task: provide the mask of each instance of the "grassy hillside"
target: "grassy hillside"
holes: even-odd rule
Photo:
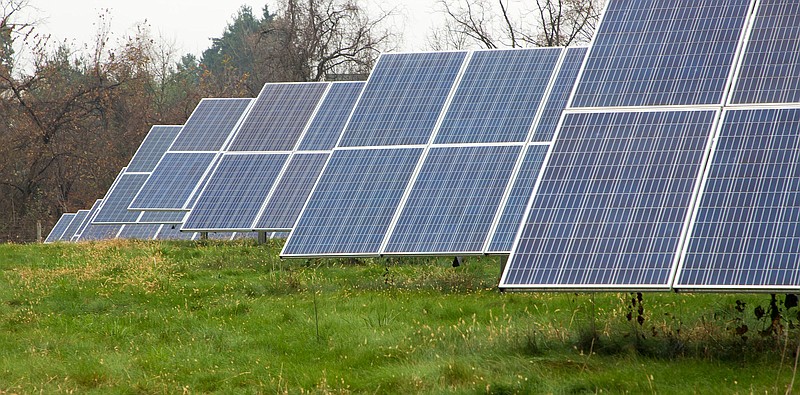
[[[499,274],[499,261],[489,258],[468,258],[461,267],[452,268],[448,259],[279,261],[277,244],[142,242],[113,241],[104,243],[71,245],[0,245],[0,392],[159,393],[414,393],[784,393],[793,380],[799,331],[797,307],[775,306],[781,317],[772,314],[769,295],[707,295],[645,294],[640,301],[629,293],[567,294],[498,293],[495,288]]]

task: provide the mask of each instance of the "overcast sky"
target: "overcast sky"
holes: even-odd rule
[[[135,26],[146,20],[156,38],[161,37],[168,41],[174,41],[182,53],[193,53],[197,55],[210,46],[210,37],[218,37],[241,5],[250,5],[258,16],[266,3],[272,11],[276,8],[274,0],[136,0],[28,0],[38,22],[38,31],[51,34],[53,41],[60,42],[66,41],[79,46],[93,42],[97,30],[98,16],[101,10],[108,9],[111,17],[111,31],[116,38],[123,37],[132,32]],[[364,0],[372,10],[397,8],[401,15],[393,24],[404,35],[403,51],[419,51],[425,48],[425,38],[438,15],[433,10],[434,0]]]

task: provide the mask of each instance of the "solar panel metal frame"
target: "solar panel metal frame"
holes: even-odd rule
[[[723,118],[719,120],[712,139],[713,142],[704,168],[700,186],[696,196],[691,214],[690,225],[686,231],[686,238],[679,251],[679,262],[676,268],[676,272],[671,285],[671,289],[682,292],[740,292],[773,293],[797,292],[800,286],[754,285],[707,285],[703,284],[697,285],[684,284],[680,282],[686,259],[689,252],[689,241],[696,223],[696,219],[700,211],[702,200],[711,171],[714,157],[717,152],[717,146],[723,130],[725,117],[729,111],[766,110],[800,110],[800,103],[790,104],[781,103],[777,104],[747,104],[729,105],[720,112]]]
[[[500,290],[525,291],[561,291],[565,292],[588,291],[619,292],[642,291],[671,291],[676,278],[681,257],[689,236],[689,227],[694,215],[694,208],[698,201],[700,185],[704,180],[703,174],[710,163],[710,148],[714,140],[714,133],[720,125],[720,118],[723,111],[721,106],[707,106],[692,106],[688,108],[684,106],[669,106],[638,108],[607,108],[604,112],[611,113],[632,112],[715,111],[717,114],[711,127],[711,133],[707,141],[706,151],[699,169],[700,173],[695,181],[694,190],[686,211],[681,233],[674,254],[669,277],[663,285],[641,285],[611,286],[604,284],[507,284],[506,281],[519,243],[521,239],[521,234],[527,223],[534,199],[540,188],[545,168],[549,164],[555,144],[551,145],[546,155],[533,191],[527,205],[522,221],[515,237],[511,255],[504,266],[499,285]],[[594,113],[597,109],[587,108],[573,109],[567,108],[562,113],[553,141],[556,141],[561,131],[563,123],[567,115],[571,114]]]

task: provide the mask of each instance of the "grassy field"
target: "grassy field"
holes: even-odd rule
[[[770,295],[723,295],[645,294],[639,301],[634,294],[498,293],[499,262],[492,258],[469,258],[457,269],[446,259],[305,260],[279,261],[279,244],[143,242],[114,241],[102,243],[57,245],[0,245],[0,393],[468,393],[785,393],[794,380],[799,333],[797,308],[788,300],[770,308]]]

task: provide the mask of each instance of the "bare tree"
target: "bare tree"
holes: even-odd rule
[[[390,30],[383,27],[394,11],[385,12],[373,17],[368,14],[358,0],[283,0],[278,16],[269,30],[264,31],[262,35],[271,36],[278,47],[274,53],[289,73],[292,81],[316,81],[324,79],[326,75],[334,73],[369,73],[380,52],[393,49],[394,37]]]
[[[456,47],[465,47],[469,43],[490,49],[505,47],[565,46],[589,42],[594,31],[604,0],[537,0],[533,1],[489,0],[438,0],[439,5],[446,18],[445,24],[432,33],[428,43],[435,49],[446,49]]]

